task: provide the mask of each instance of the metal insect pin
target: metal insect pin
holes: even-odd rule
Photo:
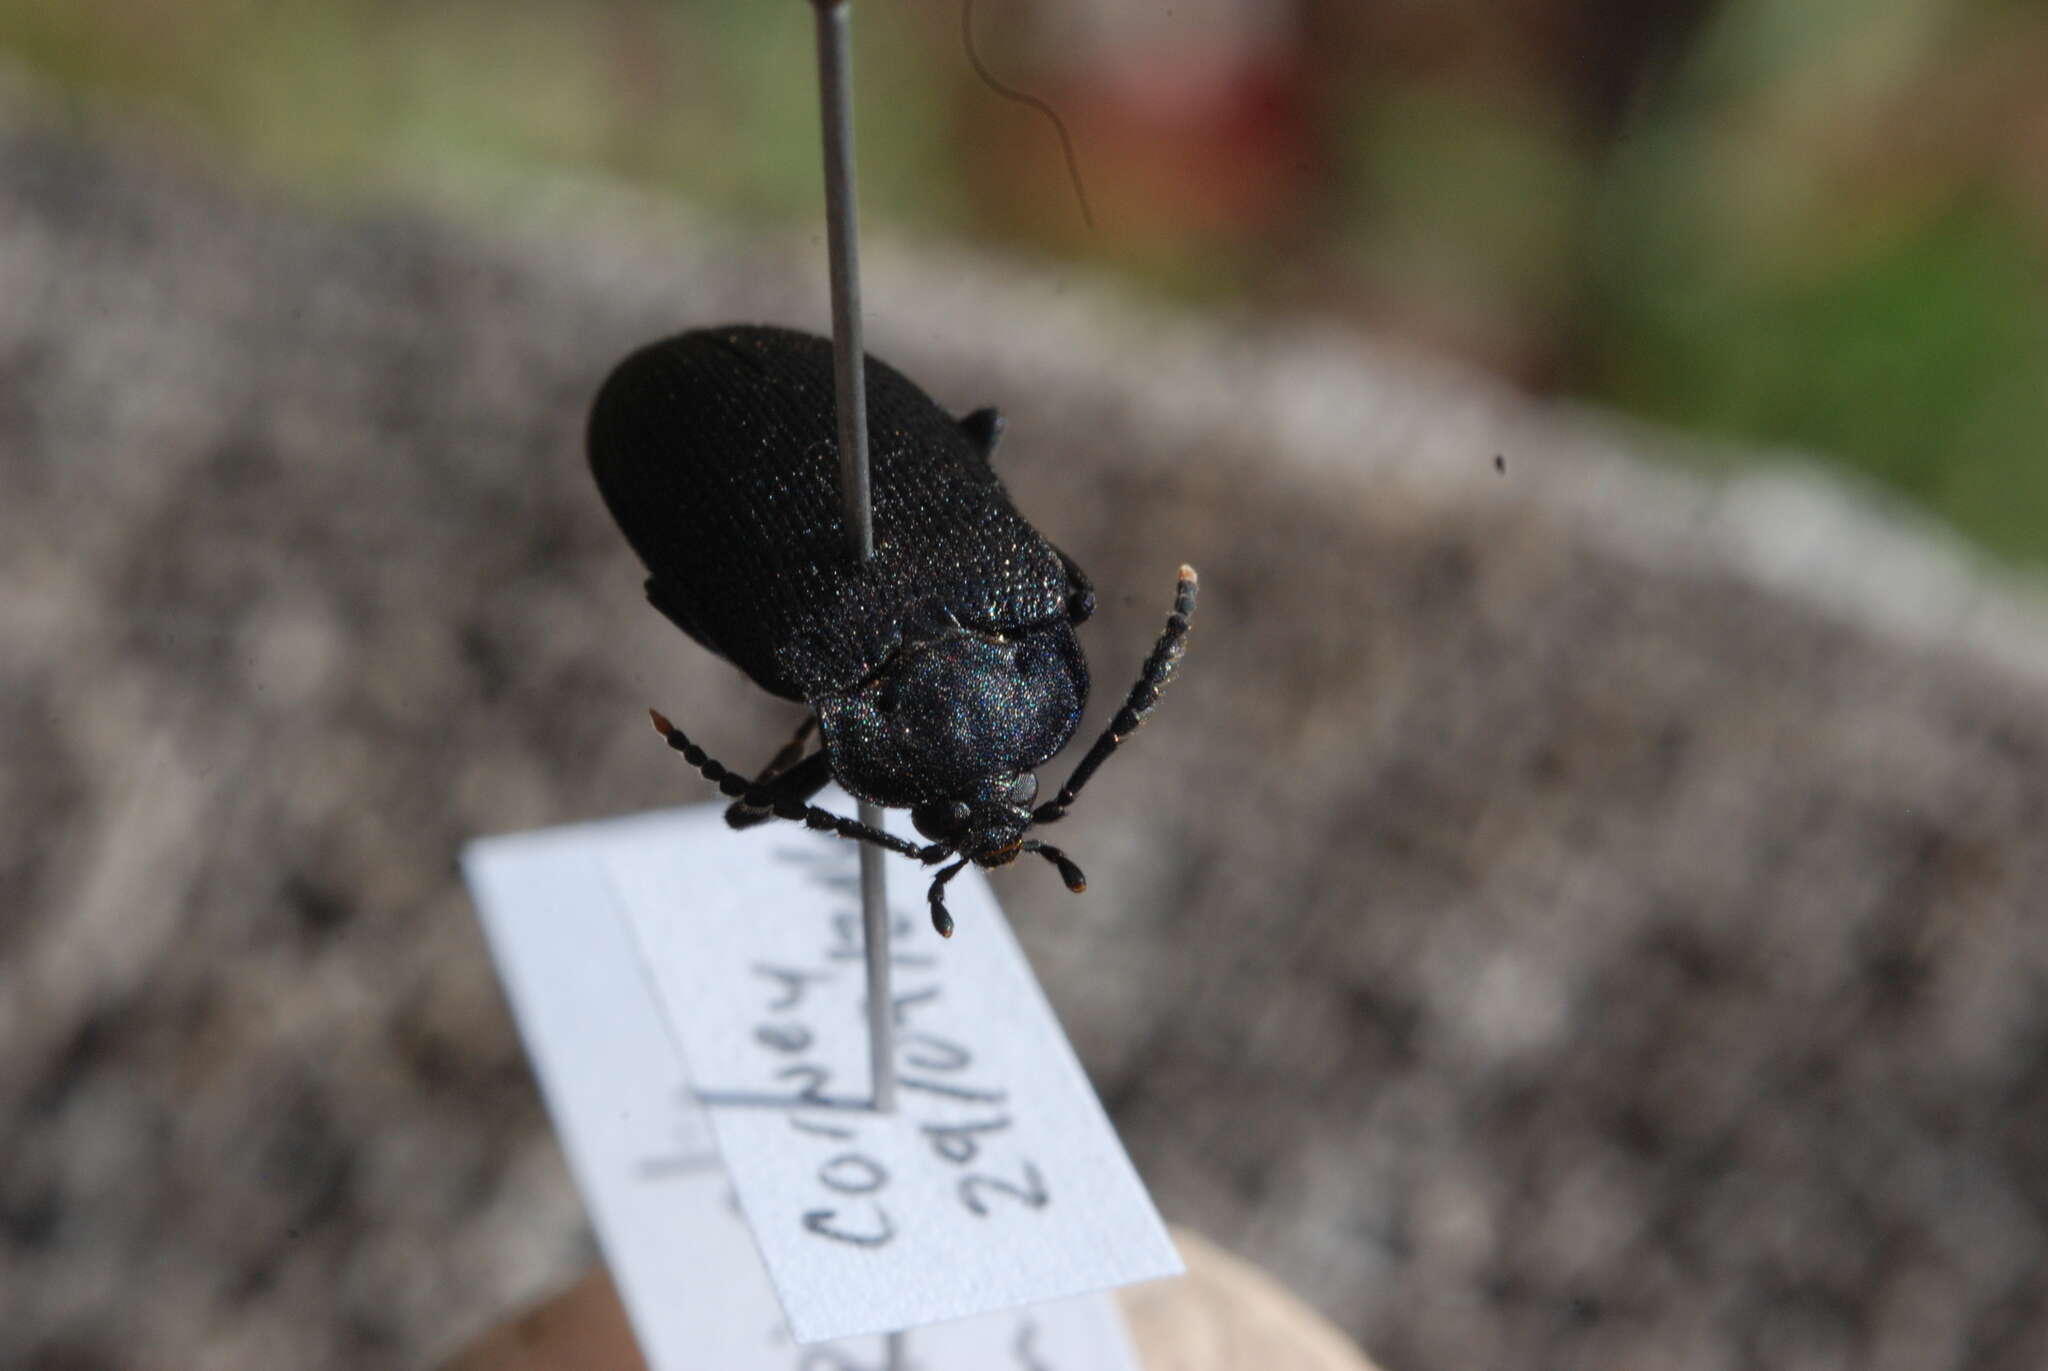
[[[608,508],[648,570],[649,601],[689,635],[773,694],[805,703],[810,711],[793,740],[752,780],[721,765],[657,710],[652,721],[670,746],[736,802],[726,816],[735,828],[780,818],[939,866],[926,892],[934,927],[951,936],[944,886],[969,863],[993,869],[1031,852],[1053,864],[1071,891],[1086,888],[1079,866],[1031,830],[1061,820],[1102,763],[1147,719],[1182,657],[1196,601],[1197,573],[1182,566],[1169,619],[1121,707],[1053,799],[1039,804],[1036,771],[1072,738],[1088,696],[1089,673],[1073,629],[1094,611],[1094,594],[1083,571],[1017,513],[990,463],[1004,424],[993,408],[954,418],[894,368],[867,358],[876,555],[864,562],[849,556],[838,488],[830,340],[773,327],[733,326],[687,332],[632,353],[606,380],[593,407],[587,440],[593,472]],[[861,800],[907,809],[925,844],[916,844],[809,803],[833,779]]]

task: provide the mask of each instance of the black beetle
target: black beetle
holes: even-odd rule
[[[803,727],[754,782],[724,768],[655,710],[656,730],[735,802],[726,817],[736,827],[780,817],[936,864],[957,855],[929,884],[933,925],[950,937],[943,887],[968,861],[994,868],[1032,851],[1053,862],[1072,891],[1086,888],[1080,869],[1055,847],[1025,836],[1030,827],[1059,820],[1097,768],[1151,711],[1182,653],[1197,593],[1195,571],[1182,566],[1172,615],[1124,705],[1054,799],[1038,805],[1035,769],[1061,749],[1079,724],[1090,680],[1074,630],[1095,608],[1088,578],[1016,512],[989,462],[1003,425],[993,408],[954,419],[897,370],[867,359],[875,556],[863,563],[849,552],[840,493],[830,340],[774,327],[731,326],[685,333],[630,354],[601,386],[588,427],[589,461],[606,504],[649,571],[648,599],[692,638],[735,664],[765,690],[811,707]],[[921,847],[807,803],[833,777],[855,797],[903,808],[930,843]],[[803,755],[812,728],[823,734],[820,751]]]

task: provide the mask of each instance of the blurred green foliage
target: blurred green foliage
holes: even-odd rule
[[[982,8],[979,47],[996,70],[1052,100],[1071,123],[1100,224],[1083,231],[1050,130],[976,82],[963,55],[954,0],[863,6],[856,28],[864,217],[906,232],[971,236],[1115,270],[1212,307],[1333,312],[1474,359],[1532,387],[1577,395],[1751,445],[1803,447],[1863,470],[2007,554],[2048,559],[2048,9],[2034,0],[1665,0],[1624,11],[1588,0],[1418,6],[1351,0],[1271,0],[1288,20],[1203,44],[1162,5],[1089,0]],[[819,204],[809,5],[789,0],[0,0],[0,48],[68,101],[157,120],[313,195],[358,196],[416,183],[595,173],[670,190],[744,219],[810,218]],[[1128,10],[1137,41],[1080,41],[1058,12]]]
[[[1598,342],[1583,383],[1603,400],[1705,431],[1827,453],[1906,493],[2002,551],[2036,559],[2048,554],[2048,194],[2048,17],[2034,6],[1894,0],[1738,0],[1723,10],[1638,138],[1620,145],[1600,189]]]

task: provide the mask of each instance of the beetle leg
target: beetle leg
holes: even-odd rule
[[[792,737],[775,755],[764,770],[762,781],[770,779],[791,767],[801,758],[807,741],[818,725],[816,713],[809,713],[803,718]]]
[[[1070,624],[1077,625],[1087,620],[1095,611],[1096,601],[1092,585],[1083,570],[1066,554],[1055,549],[1068,579],[1067,611]]]
[[[1032,839],[1026,839],[1021,843],[1022,850],[1036,852],[1057,867],[1064,883],[1071,892],[1080,893],[1086,891],[1086,878],[1080,868],[1060,848]]]
[[[1172,677],[1184,649],[1196,602],[1197,576],[1192,567],[1181,566],[1173,612],[1125,702],[1053,800],[1034,810],[1033,823],[1049,823],[1061,819],[1092,775],[1129,735],[1142,725]]]
[[[1005,422],[999,410],[991,406],[977,409],[959,419],[958,424],[985,463],[991,459],[1005,429]]]
[[[793,799],[776,797],[769,789],[757,786],[713,759],[656,710],[649,710],[653,723],[670,748],[678,752],[707,779],[717,784],[723,793],[772,812],[774,817],[802,823],[813,830],[833,833],[848,840],[868,842],[929,865],[950,854],[950,849],[938,843],[920,847],[893,835]]]
[[[940,871],[930,884],[927,896],[934,928],[942,937],[951,938],[954,928],[954,922],[944,903],[944,886],[967,865],[967,859],[963,858]]]
[[[754,780],[756,786],[770,789],[780,797],[808,801],[830,778],[829,764],[821,751],[799,766],[805,743],[817,726],[816,715],[807,715],[794,734]],[[724,817],[728,825],[738,831],[752,827],[773,817],[772,809],[754,807],[742,801],[729,806]]]
[[[777,800],[805,804],[832,779],[828,754],[820,750],[796,765],[778,773],[766,773],[754,782],[755,789]],[[729,807],[725,814],[726,823],[735,830],[744,830],[776,818],[774,805],[757,805],[747,800],[739,800]]]

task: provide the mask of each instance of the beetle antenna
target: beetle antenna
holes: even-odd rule
[[[1055,865],[1068,889],[1074,893],[1083,893],[1087,887],[1085,875],[1078,866],[1058,848],[1034,839],[1027,839],[1021,845],[1023,850],[1037,853]]]
[[[1054,799],[1034,810],[1033,823],[1049,823],[1061,819],[1094,773],[1133,731],[1142,725],[1172,677],[1184,649],[1196,603],[1198,575],[1191,566],[1181,566],[1172,614],[1125,702]]]
[[[944,903],[944,886],[967,865],[967,858],[962,858],[938,873],[927,890],[933,926],[942,937],[950,938],[954,930],[954,922]]]
[[[869,843],[928,864],[940,860],[952,850],[938,843],[922,848],[880,830],[773,792],[770,788],[757,785],[711,758],[657,710],[648,711],[657,732],[707,779],[717,784],[723,793],[756,808],[770,811],[774,817],[801,823],[812,830],[830,832],[849,840]]]

